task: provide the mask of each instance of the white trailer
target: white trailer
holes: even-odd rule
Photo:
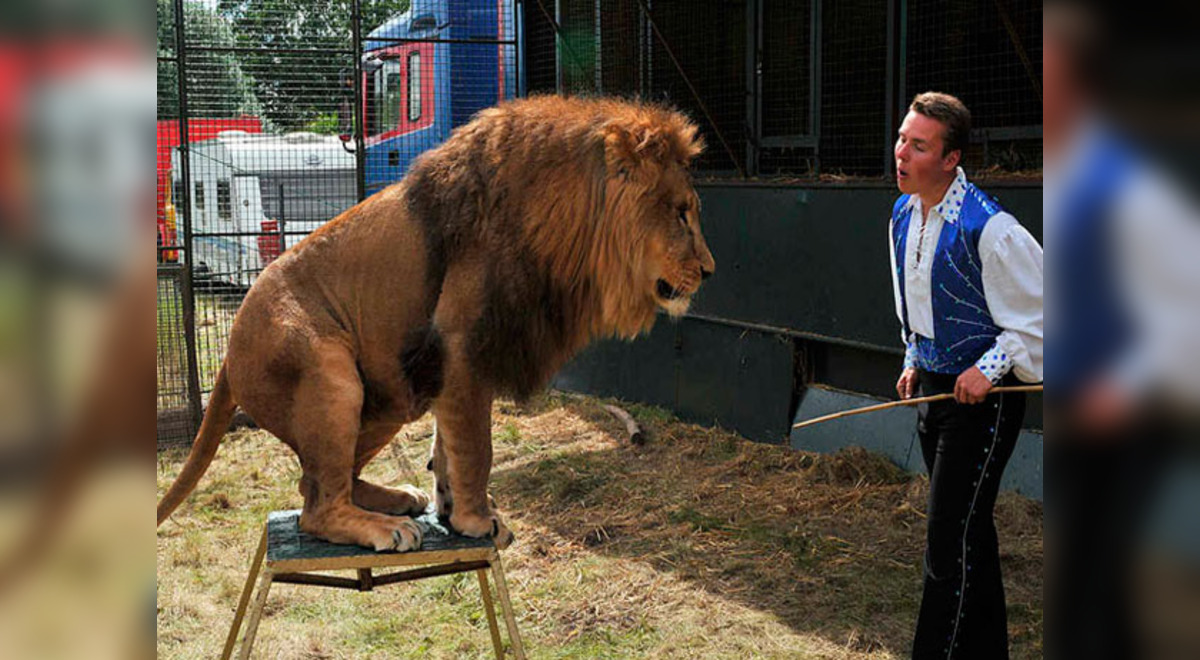
[[[214,139],[190,145],[191,213],[194,259],[198,272],[215,282],[247,287],[282,248],[292,245],[357,202],[354,155],[347,151],[339,137],[304,133],[277,135],[250,134],[243,131],[224,131]],[[183,205],[181,169],[177,164],[173,171],[176,205]],[[174,163],[182,161],[176,152]]]

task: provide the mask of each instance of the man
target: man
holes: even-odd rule
[[[889,232],[896,308],[907,350],[897,389],[902,398],[910,398],[919,387],[923,395],[954,392],[954,399],[920,406],[918,431],[930,480],[924,590],[913,648],[913,658],[1007,658],[1007,623],[993,511],[999,483],[1020,430],[1025,408],[1024,394],[988,394],[995,385],[1041,381],[1043,344],[1042,249],[1016,219],[968,181],[960,165],[970,130],[970,113],[960,100],[947,94],[929,92],[916,96],[900,128],[894,150],[898,188],[903,193],[894,206]]]

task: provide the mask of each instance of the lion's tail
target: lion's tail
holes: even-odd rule
[[[158,504],[157,511],[157,525],[161,525],[193,490],[211,463],[236,409],[236,405],[227,380],[225,368],[223,366],[219,373],[198,433],[193,443],[190,454],[175,481]]]

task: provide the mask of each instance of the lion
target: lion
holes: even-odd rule
[[[419,548],[422,532],[411,516],[426,509],[430,497],[414,487],[386,488],[361,480],[361,471],[405,425],[431,410],[436,421],[429,468],[434,475],[436,509],[456,532],[507,547],[514,538],[486,491],[492,463],[490,404],[497,395],[524,400],[543,387],[565,362],[592,339],[613,336],[631,339],[651,329],[660,309],[678,318],[716,266],[699,224],[699,203],[688,168],[704,147],[695,125],[679,112],[660,106],[627,101],[548,96],[510,101],[482,111],[439,146],[418,157],[404,178],[333,219],[268,266],[250,289],[233,322],[226,355],[191,453],[156,510],[159,526],[195,487],[212,459],[237,405],[296,452],[302,468],[300,529],[328,541],[394,552]]]

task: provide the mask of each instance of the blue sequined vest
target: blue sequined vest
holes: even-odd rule
[[[931,274],[931,300],[935,338],[916,336],[916,367],[930,372],[946,374],[958,374],[970,367],[993,345],[1001,330],[994,322],[989,312],[983,288],[981,260],[978,247],[981,234],[989,219],[1002,211],[999,205],[968,181],[963,199],[954,202],[959,210],[956,222],[944,222],[933,258]],[[906,242],[913,206],[909,204],[911,195],[902,195],[895,204],[892,216],[892,239],[900,293],[904,333],[906,337],[911,335],[908,319],[905,273]]]

